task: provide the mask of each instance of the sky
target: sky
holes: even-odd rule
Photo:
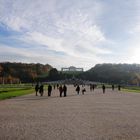
[[[49,64],[58,69],[59,70],[63,67],[75,66],[84,68],[84,70],[87,70],[99,63],[140,63],[140,0],[0,0],[0,62],[4,62],[8,61],[12,62],[35,63]]]

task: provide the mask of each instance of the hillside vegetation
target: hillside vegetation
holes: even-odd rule
[[[0,63],[0,83],[12,83],[27,82],[25,83],[30,82],[32,82],[38,78],[40,77],[44,77],[48,75],[48,73],[52,68],[53,67],[47,64],[46,65],[40,64],[39,63],[35,64],[17,63],[3,62],[5,63]]]
[[[80,79],[93,81],[98,82],[110,83],[119,84],[123,84],[140,85],[140,64],[107,64],[109,63],[103,64],[98,64],[93,67],[89,70],[81,73],[68,72],[68,73],[59,72],[56,68],[51,68],[53,67],[48,64],[45,65],[41,64],[34,64],[16,63],[10,63],[8,62],[4,63],[0,63],[0,83],[4,83],[2,82],[9,83],[16,83],[23,82],[28,83],[26,82],[47,81],[51,81],[69,79],[74,77]]]
[[[94,81],[110,83],[115,83],[126,84],[130,84],[139,85],[140,81],[140,64],[98,64],[96,65],[92,68],[81,75],[78,76],[81,77],[83,79]]]

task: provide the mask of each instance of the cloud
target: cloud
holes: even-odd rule
[[[84,67],[89,67],[89,65],[93,65],[98,59],[99,61],[98,54],[109,54],[112,52],[106,48],[99,47],[103,43],[108,41],[105,36],[100,27],[96,24],[96,19],[102,12],[102,6],[99,2],[90,0],[86,1],[81,1],[79,0],[76,2],[73,0],[72,1],[62,0],[59,2],[56,0],[46,0],[48,1],[40,0],[35,1],[31,0],[30,3],[28,0],[22,1],[17,1],[12,2],[8,0],[2,0],[0,3],[2,3],[0,11],[0,22],[4,23],[9,28],[13,30],[21,33],[21,35],[14,36],[14,38],[11,37],[11,41],[15,39],[18,43],[13,48],[13,43],[10,48],[6,47],[4,48],[10,50],[12,55],[25,57],[26,60],[32,61],[32,60],[36,61],[40,60],[42,62],[47,61],[57,67],[57,59],[63,65],[80,65]],[[26,44],[27,48],[23,48],[23,43]],[[41,51],[41,56],[37,53]],[[42,60],[38,59],[38,58],[42,57]]]
[[[11,34],[9,36],[7,41],[5,36],[1,35],[2,36],[0,49],[2,50],[0,54],[4,56],[13,56],[12,60],[32,62],[48,63],[58,68],[62,66],[66,66],[73,65],[81,67],[85,67],[87,69],[97,63],[110,62],[127,61],[128,56],[131,55],[132,47],[136,44],[135,41],[139,44],[138,39],[135,39],[138,34],[139,36],[140,29],[139,25],[140,21],[139,16],[139,11],[140,3],[138,0],[132,1],[133,0],[123,1],[119,0],[113,2],[109,0],[108,1],[92,0],[69,0],[35,0],[37,1],[31,0],[13,0],[15,1],[7,0],[0,0],[0,23],[4,25]],[[139,49],[138,44],[135,50]],[[15,35],[15,32],[20,33]],[[133,13],[135,15],[132,17]],[[134,58],[131,59],[135,60]],[[139,60],[138,58],[135,59]]]
[[[26,36],[23,37],[22,35],[21,40],[30,44],[33,46],[37,46],[36,45],[44,47],[48,50],[59,52],[61,52],[65,54],[65,55],[69,55],[73,57],[78,55],[80,57],[86,57],[84,58],[91,57],[96,57],[93,55],[100,54],[106,54],[111,53],[110,51],[104,48],[99,48],[94,44],[97,44],[101,42],[102,41],[98,40],[96,42],[92,40],[91,41],[87,39],[82,36],[78,36],[78,35],[74,38],[68,39],[70,38],[64,37],[62,38],[58,37],[56,38],[47,36],[47,35],[37,32],[33,32],[31,33],[27,33]],[[93,34],[96,38],[96,33],[95,35]],[[84,51],[84,56],[83,54]]]

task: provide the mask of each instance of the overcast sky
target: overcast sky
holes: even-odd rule
[[[0,0],[0,61],[21,62],[49,64],[58,69],[62,67],[67,67],[71,66],[82,67],[86,70],[92,67],[98,63],[140,63],[140,0]]]

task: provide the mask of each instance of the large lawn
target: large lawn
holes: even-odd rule
[[[0,100],[6,99],[19,96],[32,93],[34,92],[34,87],[30,85],[0,85]]]
[[[131,92],[133,92],[140,93],[140,87],[138,86],[130,86],[128,87],[129,86],[122,88],[122,91]]]

